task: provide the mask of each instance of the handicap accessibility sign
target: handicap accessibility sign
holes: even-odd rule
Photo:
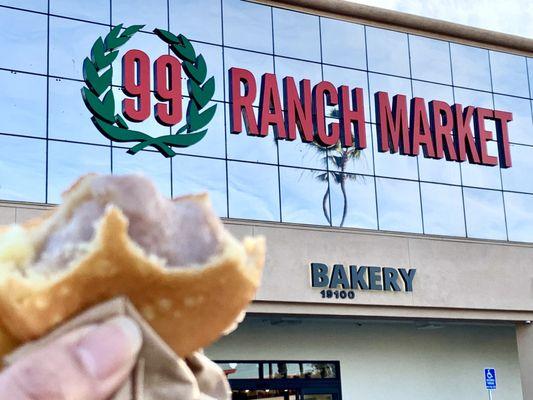
[[[487,368],[484,370],[485,380],[485,385],[487,390],[492,390],[496,389],[496,373],[494,368]]]

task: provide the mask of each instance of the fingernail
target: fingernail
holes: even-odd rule
[[[132,366],[141,347],[142,343],[142,335],[139,326],[129,318],[123,316],[112,319],[96,327],[90,331],[79,341],[75,347],[75,353],[83,368],[92,376],[98,379],[105,379],[110,377],[118,371]]]

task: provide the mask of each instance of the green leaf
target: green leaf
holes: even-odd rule
[[[83,66],[83,74],[84,80],[89,88],[98,96],[105,92],[112,84],[112,69],[109,69],[100,76],[97,71],[91,60],[88,57],[84,59]]]
[[[214,79],[212,76],[204,85],[200,87],[197,83],[192,80],[188,80],[188,89],[190,96],[196,103],[199,109],[201,109],[207,105],[207,104],[213,97],[215,89],[215,84]]]
[[[204,57],[200,54],[196,59],[197,60],[193,63],[186,61],[182,64],[185,72],[188,77],[198,83],[204,82],[206,78],[207,72],[207,68]]]
[[[119,46],[114,46],[114,45],[119,37],[123,24],[119,24],[111,29],[109,33],[107,35],[104,42],[106,46],[107,50],[114,50],[114,49]]]
[[[216,111],[217,106],[216,104],[210,107],[204,111],[200,112],[195,102],[190,100],[187,110],[188,132],[194,132],[206,126],[212,119]]]
[[[154,28],[154,33],[158,36],[164,41],[169,44],[176,44],[180,43],[178,36],[177,36],[172,33],[168,31],[157,28],[155,30]]]
[[[119,52],[118,50],[115,50],[96,60],[96,67],[100,70],[101,70],[111,65],[117,57]]]
[[[94,43],[91,49],[91,59],[97,68],[97,69],[101,69],[98,66],[100,61],[101,63],[104,58],[105,60],[105,46],[103,41],[101,37],[99,37]]]
[[[123,37],[125,36],[130,38],[136,33],[144,27],[146,25],[133,25],[125,29],[124,31],[121,35],[121,37]]]
[[[133,130],[129,130],[118,127],[94,116],[93,115],[92,120],[95,125],[104,136],[111,140],[119,142],[142,141],[151,139],[151,137],[141,132]]]
[[[114,99],[112,91],[108,92],[102,101],[87,88],[83,86],[82,91],[82,97],[86,105],[93,115],[97,116],[106,121],[113,123],[114,121]]]
[[[169,137],[165,137],[164,143],[172,146],[179,147],[187,147],[192,145],[202,140],[206,133],[207,133],[207,129],[205,130],[189,134],[169,135]]]
[[[115,117],[115,121],[119,127],[126,129],[128,129],[129,128],[126,122],[123,117],[119,114],[116,114]]]

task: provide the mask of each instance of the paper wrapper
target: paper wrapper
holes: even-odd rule
[[[231,392],[227,380],[222,370],[214,363],[200,353],[195,353],[185,359],[179,358],[141,316],[126,298],[117,298],[93,307],[67,322],[41,339],[26,344],[7,356],[3,359],[8,366],[29,353],[41,348],[61,336],[84,325],[101,323],[115,316],[125,315],[136,321],[142,330],[143,342],[137,362],[129,378],[110,400],[230,400]]]

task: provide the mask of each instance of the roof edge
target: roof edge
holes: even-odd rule
[[[444,36],[500,48],[511,49],[526,53],[533,54],[533,40],[525,37],[498,32],[416,15],[355,3],[344,0],[251,0],[254,2],[293,7],[347,17],[398,27],[418,32],[425,32]]]

